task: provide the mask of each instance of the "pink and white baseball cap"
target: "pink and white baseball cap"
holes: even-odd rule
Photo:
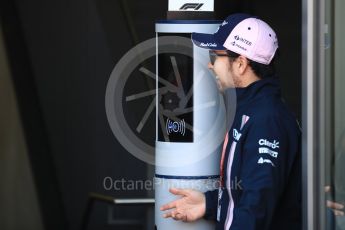
[[[229,50],[244,56],[253,61],[263,64],[268,65],[273,58],[278,47],[278,42],[276,34],[270,26],[259,18],[246,14],[232,14],[222,23],[214,34],[192,33],[192,39],[194,44],[200,47],[215,50]]]

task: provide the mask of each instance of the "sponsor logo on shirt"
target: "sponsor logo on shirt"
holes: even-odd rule
[[[233,129],[233,137],[236,141],[240,141],[239,140],[242,134],[237,131],[237,129]]]
[[[258,143],[260,144],[258,145],[264,146],[262,145],[269,147],[273,149],[279,148],[279,141],[278,143],[275,139],[273,142],[271,142],[265,139],[260,139]]]
[[[278,154],[278,152],[272,150],[266,147],[260,147],[259,149],[259,153],[262,154],[268,154],[275,158],[277,158]]]
[[[257,163],[259,164],[263,164],[266,163],[270,164],[274,167],[275,167],[274,163],[270,160],[269,159],[265,159],[261,157],[258,161]]]

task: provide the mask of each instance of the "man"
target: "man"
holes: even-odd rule
[[[192,34],[192,40],[197,46],[210,49],[210,60],[209,67],[215,74],[221,91],[231,88],[236,88],[237,100],[235,119],[224,142],[221,166],[221,185],[219,190],[202,193],[196,190],[171,188],[169,192],[183,197],[161,207],[162,212],[167,210],[163,217],[189,222],[202,218],[218,221],[215,229],[236,230],[273,230],[282,229],[297,230],[302,229],[301,222],[301,173],[300,132],[298,124],[281,99],[279,84],[274,72],[273,60],[278,47],[278,41],[275,33],[270,26],[258,18],[245,14],[232,14],[224,21],[215,34]]]

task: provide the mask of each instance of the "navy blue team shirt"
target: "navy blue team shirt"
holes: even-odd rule
[[[244,88],[236,88],[237,98],[236,112],[233,124],[228,134],[229,139],[226,148],[224,164],[224,187],[221,192],[217,190],[206,192],[206,212],[204,218],[216,221],[216,230],[293,230],[302,230],[301,205],[301,158],[300,139],[301,135],[299,126],[295,118],[282,100],[280,91],[279,80],[274,77],[269,77],[255,82]]]

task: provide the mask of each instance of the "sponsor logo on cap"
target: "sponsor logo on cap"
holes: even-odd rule
[[[253,45],[251,44],[253,43],[244,38],[239,36],[240,35],[236,35],[235,37],[234,35],[235,40],[239,41],[249,46]]]
[[[226,25],[229,23],[227,21],[223,21],[223,23],[219,26],[215,32],[216,34],[218,32],[221,27]]]
[[[239,44],[238,45],[235,41],[230,44],[241,49],[245,51],[247,51],[247,48],[244,47]]]
[[[217,44],[215,43],[200,43],[200,46],[205,47],[217,47]]]
[[[224,26],[228,24],[228,23],[229,22],[225,21],[220,25],[223,26]]]

